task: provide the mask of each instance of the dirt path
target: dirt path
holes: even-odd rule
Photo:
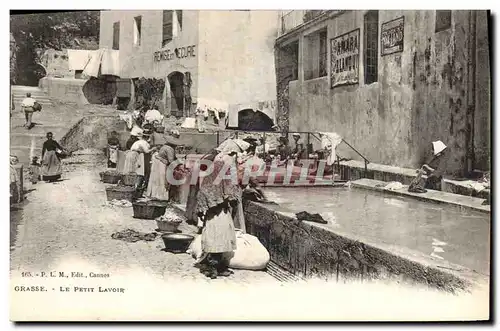
[[[141,270],[149,275],[166,279],[182,279],[207,280],[193,265],[193,259],[187,254],[174,254],[161,251],[164,247],[162,240],[158,237],[155,241],[130,243],[112,239],[110,234],[128,228],[143,232],[153,232],[157,224],[152,220],[144,220],[134,219],[132,208],[112,207],[106,204],[105,184],[99,182],[99,172],[104,168],[102,160],[98,160],[94,155],[79,155],[66,162],[62,181],[55,183],[47,183],[41,182],[33,186],[34,191],[30,193],[22,210],[18,212],[20,217],[16,240],[11,252],[11,272],[28,271],[59,270],[61,265],[81,264],[77,271],[84,271],[88,267],[91,272],[97,267],[109,273],[123,274],[131,270]],[[249,282],[260,280],[275,280],[264,272],[236,271],[231,277],[215,280],[227,282],[240,281]],[[180,229],[187,233],[190,229],[188,225],[183,224]]]

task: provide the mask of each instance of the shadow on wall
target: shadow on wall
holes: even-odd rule
[[[253,109],[245,109],[238,112],[238,129],[246,131],[272,131],[273,123],[272,119],[262,112],[258,111],[254,111]]]
[[[104,77],[96,78],[92,77],[85,83],[82,89],[85,97],[90,104],[102,104],[107,105],[112,104],[117,91],[116,84],[116,79],[113,77]]]

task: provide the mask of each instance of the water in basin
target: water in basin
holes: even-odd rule
[[[325,187],[283,187],[281,188],[266,188],[265,192],[269,200],[279,203],[278,210],[296,213],[302,211],[321,214],[329,222],[328,226],[344,233],[350,233],[361,236],[372,242],[405,247],[425,254],[438,261],[442,259],[474,270],[485,275],[489,275],[490,247],[490,214],[465,209],[454,206],[421,201],[367,190]]]

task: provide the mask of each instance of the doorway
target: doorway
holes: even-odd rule
[[[184,89],[184,74],[180,72],[176,71],[168,75],[168,81],[170,85],[171,115],[178,117],[182,117],[184,114],[184,106],[185,102]]]
[[[267,115],[260,111],[255,111],[252,109],[243,109],[238,112],[238,129],[246,131],[272,131],[273,123],[272,119],[267,116]]]

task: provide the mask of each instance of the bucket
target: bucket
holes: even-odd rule
[[[106,188],[106,192],[107,198],[108,201],[117,200],[127,200],[131,202],[133,201],[135,193],[135,189],[133,187],[125,186],[112,186]]]
[[[101,181],[108,184],[117,184],[121,178],[121,174],[116,171],[108,170],[109,171],[100,172]]]
[[[168,205],[167,201],[149,201],[145,202],[141,201],[139,202],[133,202],[133,206],[134,218],[145,219],[152,220],[163,215]]]
[[[135,173],[131,173],[129,174],[125,174],[121,176],[121,182],[123,185],[130,186],[135,186],[137,182],[137,179],[141,176]]]

